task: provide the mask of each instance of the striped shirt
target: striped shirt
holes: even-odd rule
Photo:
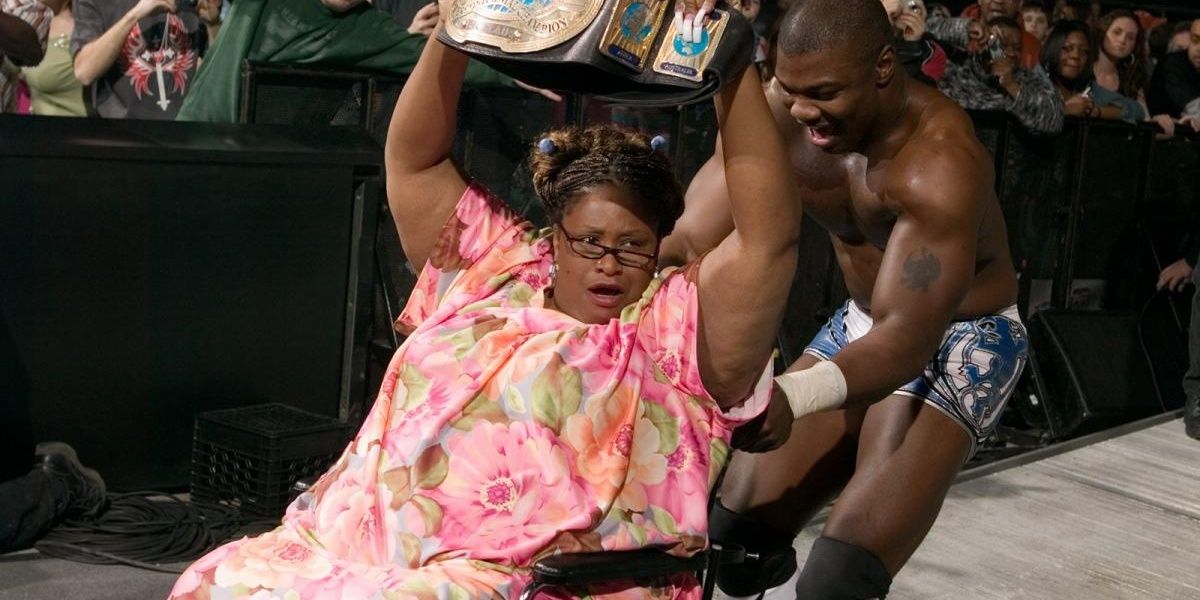
[[[1040,65],[1030,70],[1017,68],[1015,72],[1016,81],[1021,88],[1016,97],[1012,97],[1000,87],[992,84],[990,75],[976,60],[968,59],[961,64],[949,63],[946,74],[939,85],[939,90],[965,108],[973,110],[997,110],[1009,113],[1030,132],[1036,134],[1057,134],[1062,130],[1065,110],[1063,100]]]

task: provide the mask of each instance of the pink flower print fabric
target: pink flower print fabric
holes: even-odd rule
[[[702,386],[697,361],[697,264],[660,274],[640,299],[607,324],[587,325],[543,305],[553,257],[548,230],[537,231],[477,185],[466,190],[423,270],[396,328],[409,335],[391,362],[377,398],[355,438],[332,468],[290,506],[278,530],[227,544],[194,563],[177,582],[172,598],[516,598],[528,583],[529,566],[540,557],[560,552],[624,550],[655,546],[679,556],[707,547],[707,499],[728,454],[733,427],[760,414],[769,399],[769,366],[751,398],[733,410],[722,411]],[[689,573],[651,589],[618,584],[585,591],[604,598],[698,598],[701,590]]]

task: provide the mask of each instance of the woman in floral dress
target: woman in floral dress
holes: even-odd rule
[[[529,567],[537,558],[560,552],[655,548],[684,556],[706,548],[707,498],[728,455],[732,428],[765,412],[786,432],[791,418],[785,401],[770,401],[769,357],[795,268],[799,214],[783,147],[753,68],[725,87],[720,98],[723,155],[736,230],[710,254],[680,270],[655,271],[658,243],[673,227],[683,208],[682,190],[667,161],[642,135],[605,127],[552,131],[535,146],[529,164],[552,227],[538,231],[478,185],[468,183],[448,158],[466,56],[430,40],[396,107],[386,147],[389,202],[408,258],[424,269],[397,326],[409,335],[390,364],[378,398],[354,440],[330,471],[290,506],[280,528],[260,536],[231,542],[197,561],[178,579],[171,596],[180,599],[269,598],[515,598],[529,582]],[[651,589],[619,584],[587,592],[608,597],[698,598],[701,592],[694,577],[685,573]]]

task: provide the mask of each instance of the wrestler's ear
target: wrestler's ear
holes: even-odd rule
[[[883,88],[888,86],[895,75],[895,71],[897,60],[895,48],[890,44],[886,44],[879,54],[875,66],[875,79],[877,88]]]

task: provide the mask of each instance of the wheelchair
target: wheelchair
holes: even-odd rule
[[[619,581],[650,581],[679,573],[694,572],[702,585],[702,600],[711,600],[721,566],[741,563],[747,560],[757,560],[757,556],[738,546],[726,545],[710,540],[709,548],[686,558],[670,555],[661,550],[652,548],[625,551],[570,553],[548,556],[536,562],[532,567],[532,581],[520,595],[519,600],[533,600],[539,593],[548,589],[560,589],[578,597],[572,590],[585,585]]]

